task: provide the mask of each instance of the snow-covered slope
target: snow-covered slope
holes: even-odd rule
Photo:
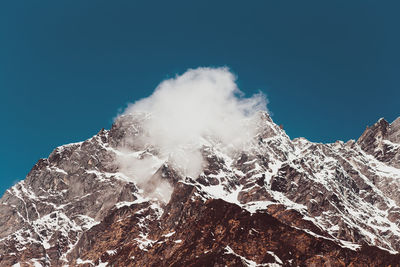
[[[0,266],[10,266],[17,263],[40,266],[56,266],[85,264],[89,266],[105,264],[120,255],[129,255],[130,265],[137,266],[147,261],[136,254],[120,252],[121,243],[130,245],[130,251],[150,251],[161,244],[174,248],[183,244],[190,246],[184,239],[173,240],[179,231],[175,228],[189,220],[185,211],[192,213],[210,204],[210,200],[220,199],[238,206],[249,216],[270,215],[289,228],[285,229],[331,245],[356,255],[363,245],[374,246],[394,254],[400,252],[400,127],[400,118],[390,124],[382,119],[365,131],[358,141],[338,142],[331,144],[312,143],[303,138],[291,140],[281,128],[275,125],[267,113],[258,113],[251,123],[256,123],[257,133],[239,148],[228,146],[209,136],[199,140],[203,169],[197,177],[190,177],[155,147],[143,145],[133,141],[146,134],[140,125],[149,117],[145,114],[124,115],[118,118],[111,130],[103,130],[85,142],[70,144],[56,148],[47,159],[41,159],[33,168],[25,179],[6,191],[0,202]],[[226,263],[234,259],[247,265],[276,266],[305,263],[305,259],[280,255],[280,251],[269,250],[262,259],[248,252],[238,253],[238,245],[225,243],[218,251],[213,247],[212,253],[222,253]],[[131,162],[151,162],[151,168],[146,168],[144,172],[128,172],[124,167]],[[120,233],[126,233],[126,227],[135,227],[129,231],[130,242],[118,240]],[[108,243],[102,243],[107,236],[102,226],[113,230],[118,238],[108,237]],[[182,185],[191,192],[182,197]],[[138,173],[149,176],[145,179],[137,179]],[[121,158],[128,159],[128,163],[121,167]]]

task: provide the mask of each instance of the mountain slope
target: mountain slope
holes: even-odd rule
[[[203,170],[197,177],[189,177],[169,158],[164,156],[156,147],[134,141],[145,137],[146,133],[142,126],[150,116],[146,114],[124,115],[118,118],[110,130],[101,130],[98,134],[84,142],[62,146],[54,150],[47,159],[41,159],[32,169],[25,179],[8,190],[0,201],[0,266],[10,266],[19,263],[23,266],[57,266],[70,265],[93,266],[109,264],[116,266],[264,266],[332,265],[377,266],[387,265],[398,266],[400,245],[400,117],[391,124],[382,119],[364,132],[357,142],[353,141],[328,144],[312,143],[303,138],[291,140],[271,119],[266,113],[259,113],[251,122],[258,130],[240,149],[230,147],[207,135],[200,141]],[[124,166],[133,162],[151,162],[148,180],[137,180]]]

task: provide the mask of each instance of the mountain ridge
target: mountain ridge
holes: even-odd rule
[[[10,266],[19,263],[23,266],[60,266],[64,265],[99,266],[110,264],[133,266],[153,265],[178,266],[184,264],[191,266],[216,266],[223,264],[234,266],[286,266],[330,264],[337,265],[398,264],[400,247],[400,198],[398,194],[400,173],[400,150],[399,139],[400,117],[390,124],[384,120],[380,120],[364,132],[357,141],[337,142],[329,144],[313,143],[303,138],[290,139],[282,129],[274,123],[267,113],[258,113],[256,118],[257,134],[245,144],[245,149],[227,150],[212,138],[202,144],[200,152],[203,159],[203,169],[197,177],[186,176],[182,170],[160,154],[156,147],[149,146],[133,141],[146,133],[142,126],[147,114],[126,115],[119,117],[109,131],[104,129],[88,140],[58,147],[45,159],[39,160],[24,180],[5,192],[0,201],[1,222],[0,233],[0,266]],[[120,164],[119,157],[142,161],[149,160],[158,164],[146,181],[138,183]],[[264,220],[278,226],[272,231],[310,244],[302,247],[271,235]],[[205,238],[201,243],[196,238],[168,240],[179,233],[182,238],[189,234],[183,229],[189,225]],[[171,186],[170,199],[163,202],[157,189],[165,187]],[[231,210],[231,215],[213,221],[218,214],[213,209]],[[262,239],[255,239],[234,226],[241,225],[253,234],[258,231]],[[259,216],[261,221],[254,231],[247,224]],[[219,233],[220,240],[210,237],[210,233]],[[275,242],[283,242],[287,251]],[[270,249],[260,250],[262,243]],[[235,236],[247,244],[242,246]],[[165,262],[155,258],[161,254]],[[370,255],[381,255],[375,259]],[[107,235],[101,235],[111,228]],[[180,255],[174,262],[174,255]],[[199,228],[194,227],[200,221]]]

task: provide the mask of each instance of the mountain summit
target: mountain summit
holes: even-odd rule
[[[185,141],[170,139],[160,140],[162,132],[150,123],[153,115],[145,112],[133,112],[118,117],[110,130],[103,130],[84,142],[69,144],[56,148],[47,159],[40,159],[23,181],[8,189],[0,201],[0,266],[305,266],[400,266],[400,117],[390,124],[383,119],[367,129],[357,141],[337,142],[330,144],[313,143],[303,138],[290,139],[282,129],[274,123],[266,112],[259,112],[232,125],[231,130],[237,127],[256,129],[240,136],[224,132],[215,125],[215,131],[201,131],[198,139],[185,137],[185,129],[177,129]],[[168,127],[175,127],[172,120]]]

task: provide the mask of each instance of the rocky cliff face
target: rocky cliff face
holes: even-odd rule
[[[391,124],[382,119],[367,129],[357,141],[339,142],[331,144],[312,143],[302,138],[292,140],[263,112],[256,117],[257,133],[243,148],[232,151],[212,139],[202,140],[201,152],[204,168],[198,177],[186,177],[173,163],[161,157],[156,147],[141,145],[134,141],[145,134],[141,126],[146,117],[142,114],[120,116],[110,130],[102,130],[95,136],[85,141],[56,148],[47,159],[41,159],[32,169],[25,179],[6,191],[0,202],[0,266],[227,266],[400,266],[400,117]],[[138,160],[152,159],[160,162],[146,183],[140,182],[125,172],[118,163],[121,157]],[[168,201],[155,195],[161,180],[173,189]]]

